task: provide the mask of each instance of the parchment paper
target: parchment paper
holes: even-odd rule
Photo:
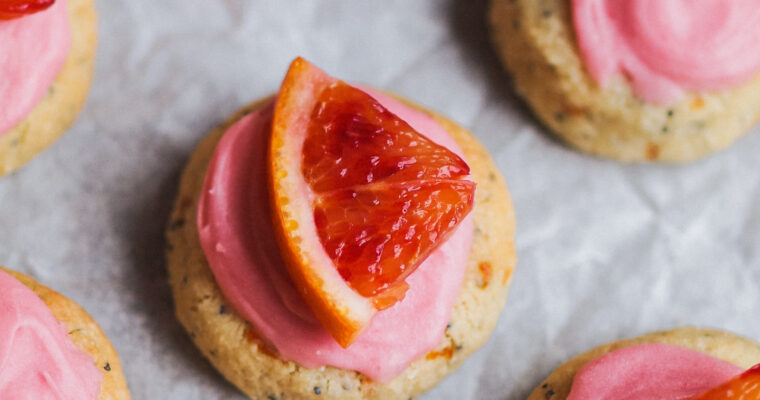
[[[198,141],[213,127],[239,107],[276,89],[290,60],[300,54],[338,77],[395,91],[453,118],[473,131],[485,143],[508,180],[518,216],[518,266],[507,306],[489,343],[423,399],[522,399],[556,366],[577,353],[607,341],[687,324],[723,328],[760,340],[760,202],[760,132],[755,132],[720,154],[687,166],[625,165],[584,156],[552,140],[510,92],[508,80],[491,49],[484,21],[485,1],[225,0],[100,0],[100,41],[94,85],[87,106],[76,125],[53,147],[17,173],[0,180],[0,264],[23,271],[79,302],[98,320],[119,351],[134,399],[244,399],[238,392],[210,367],[174,318],[164,261],[164,230],[182,168]]]

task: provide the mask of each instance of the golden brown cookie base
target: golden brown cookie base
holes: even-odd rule
[[[168,229],[168,267],[177,316],[201,351],[224,376],[253,399],[408,399],[431,388],[460,365],[467,356],[484,344],[494,327],[505,301],[515,262],[514,243],[514,215],[511,200],[502,177],[488,154],[470,133],[443,117],[407,103],[429,114],[449,132],[463,150],[475,180],[478,184],[473,214],[476,227],[473,245],[462,291],[452,313],[450,326],[445,333],[445,337],[436,349],[413,363],[399,376],[385,384],[373,382],[360,373],[330,367],[311,369],[273,357],[253,334],[248,323],[235,313],[225,300],[215,281],[199,242],[196,224],[197,205],[207,166],[217,143],[229,127],[243,116],[263,105],[265,98],[238,112],[204,139],[189,162],[182,177],[179,193]]]
[[[47,94],[24,119],[9,131],[0,135],[0,177],[17,169],[49,146],[64,133],[75,120],[85,102],[92,78],[97,40],[97,18],[93,0],[68,0],[68,10],[71,23],[72,39],[70,52],[60,72],[49,89]]]
[[[687,327],[666,331],[656,332],[632,339],[628,339],[606,344],[579,355],[562,365],[534,390],[527,400],[564,400],[569,394],[575,374],[586,363],[607,353],[625,347],[647,343],[664,343],[683,347],[701,352],[736,365],[746,369],[760,362],[760,345],[746,338],[724,331]]]
[[[760,117],[760,75],[743,85],[729,90],[707,93],[687,93],[683,99],[671,105],[656,105],[639,100],[624,77],[619,77],[604,88],[600,88],[586,71],[578,51],[572,20],[569,0],[491,0],[490,21],[494,43],[505,65],[512,75],[516,89],[532,108],[538,118],[567,143],[585,152],[622,161],[644,161],[685,162],[694,160],[726,147],[753,128]]]
[[[51,311],[55,318],[66,326],[70,338],[77,347],[88,354],[102,371],[104,375],[98,400],[126,400],[130,398],[120,361],[116,351],[95,320],[83,309],[79,305],[51,289],[39,283],[27,275],[0,267],[1,270],[11,275],[33,291],[39,296]]]

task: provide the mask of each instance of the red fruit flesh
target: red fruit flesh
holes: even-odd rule
[[[46,10],[54,4],[56,0],[0,0],[0,19],[6,19],[4,20],[19,18],[31,14]]]
[[[745,372],[729,381],[722,384],[688,400],[753,400],[760,399],[760,363]]]
[[[404,280],[437,246],[441,244],[472,209],[475,184],[467,179],[470,168],[458,155],[424,137],[366,93],[339,81],[323,90],[313,110],[303,148],[302,173],[314,196],[314,218],[321,242],[341,275],[355,291],[365,297],[372,297],[378,310],[387,307],[404,297],[406,289]]]

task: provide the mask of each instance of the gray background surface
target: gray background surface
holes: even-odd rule
[[[76,125],[53,147],[17,173],[0,180],[0,264],[26,272],[82,304],[98,320],[121,354],[133,399],[243,399],[241,395],[208,365],[173,317],[163,253],[163,232],[182,168],[197,142],[214,126],[239,107],[276,89],[290,60],[300,54],[338,77],[392,90],[453,118],[468,128],[489,148],[511,187],[518,217],[518,266],[508,304],[489,343],[424,399],[521,399],[564,359],[603,342],[686,324],[725,328],[760,340],[760,289],[760,131],[748,136],[726,151],[697,163],[681,167],[619,164],[584,156],[565,147],[549,137],[510,92],[508,81],[487,41],[484,1],[402,1],[100,0],[100,41],[94,85],[87,106]]]

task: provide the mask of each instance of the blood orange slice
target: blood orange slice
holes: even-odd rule
[[[46,10],[54,4],[56,0],[0,0],[0,19],[13,19],[22,17],[22,16]]]
[[[693,397],[688,400],[753,400],[760,399],[760,363],[745,372],[728,381],[697,396]]]
[[[378,310],[391,306],[403,297],[407,289],[405,278],[417,268],[423,260],[445,240],[472,209],[475,184],[469,180],[469,167],[459,156],[423,136],[365,92],[329,76],[305,60],[298,58],[291,65],[278,96],[273,123],[269,158],[272,213],[278,241],[291,277],[316,316],[338,343],[345,347],[353,342]]]

